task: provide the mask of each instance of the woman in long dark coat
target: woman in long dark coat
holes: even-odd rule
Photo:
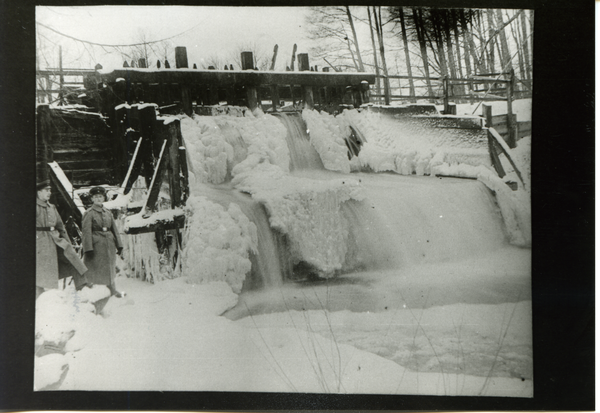
[[[96,187],[89,190],[92,197],[93,205],[85,213],[83,217],[82,223],[84,262],[88,269],[87,277],[90,282],[108,286],[113,296],[122,297],[123,293],[116,290],[115,282],[116,268],[116,253],[120,254],[123,248],[114,219],[111,212],[102,206],[106,199],[106,192],[104,188],[100,187]]]
[[[86,278],[86,267],[73,247],[64,226],[63,222],[54,205],[49,202],[51,191],[50,182],[47,180],[36,184],[37,193],[36,208],[36,296],[40,295],[45,289],[57,289],[59,278],[73,277],[76,289],[79,290],[88,284]]]

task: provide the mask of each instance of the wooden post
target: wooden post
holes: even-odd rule
[[[448,114],[449,112],[449,93],[448,76],[444,74],[443,81],[443,91],[444,97],[443,95],[444,109],[444,114]]]
[[[181,46],[175,48],[176,69],[177,68],[188,68],[188,64],[187,51],[186,47],[181,47]]]
[[[509,82],[507,85],[507,122],[508,134],[507,143],[510,148],[516,148],[516,123],[513,118],[512,102],[514,93],[515,80],[514,69],[511,67],[509,77]]]
[[[456,115],[457,113],[457,108],[456,103],[449,103],[448,105],[448,109],[446,114],[451,115]]]
[[[256,87],[252,86],[246,86],[246,94],[248,107],[252,112],[258,107],[258,96]],[[254,61],[252,52],[247,51],[241,53],[242,70],[250,70],[254,69]]]
[[[307,109],[314,109],[314,105],[313,88],[312,86],[302,86],[302,92],[304,104],[303,107]],[[307,53],[298,54],[298,63],[300,71],[310,71],[309,58]]]
[[[53,161],[52,138],[51,140],[52,128],[52,124],[49,106],[47,105],[39,105],[37,109],[37,120],[36,147],[37,157],[41,162],[36,162],[36,177],[41,180],[45,180],[48,179],[48,163]]]
[[[276,61],[278,50],[278,46],[277,43],[274,47],[272,61],[270,68],[270,71],[274,71]]]
[[[278,111],[279,103],[279,99],[278,86],[276,85],[271,85],[270,88],[271,92],[272,104],[272,109],[273,113]]]
[[[489,128],[493,127],[492,106],[489,104],[484,104],[486,103],[482,104],[482,110],[483,118],[484,116],[486,122],[486,126]]]
[[[180,85],[181,97],[182,107],[183,111],[186,115],[191,117],[193,112],[192,101],[192,96],[190,91],[190,87],[189,85],[185,83],[181,83]]]
[[[127,143],[126,132],[129,127],[127,113],[127,109],[122,106],[115,110],[113,105],[112,105],[114,112],[112,129],[113,137],[113,151],[115,159],[117,177],[119,181],[123,180],[128,168],[127,163],[128,159],[127,152]]]
[[[291,59],[291,63],[290,70],[293,71],[294,71],[294,63],[296,55],[297,47],[296,43],[295,45],[294,43],[293,50]]]
[[[369,103],[370,99],[369,98],[369,90],[370,86],[369,86],[368,82],[362,82],[360,86],[362,104],[365,104]]]
[[[241,53],[242,70],[250,70],[254,69],[254,64],[253,53],[250,51],[246,51]]]
[[[64,80],[62,62],[62,46],[59,46],[59,105],[63,105],[65,104],[64,99],[64,94],[63,90],[64,84]]]
[[[169,131],[170,150],[169,151],[169,183],[171,199],[171,206],[173,207],[182,205],[182,196],[180,176],[179,147],[178,135],[180,134],[180,121],[172,122],[168,125]]]

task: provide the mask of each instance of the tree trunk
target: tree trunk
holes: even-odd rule
[[[501,50],[502,72],[510,71],[512,68],[512,58],[506,35],[504,22],[503,21],[502,12],[500,9],[496,9],[495,12],[498,26],[500,41]]]
[[[456,62],[455,62],[451,36],[450,33],[450,20],[449,11],[445,10],[441,17],[441,21],[445,36],[448,51],[448,61],[450,76],[453,78],[457,78],[456,67]],[[454,95],[454,87],[451,82],[449,85],[451,94]],[[455,46],[458,48],[458,44]]]
[[[376,28],[380,49],[380,53],[382,62],[382,66],[385,78],[384,80],[385,98],[385,104],[388,105],[390,104],[390,87],[387,68],[385,57],[383,38],[382,30],[381,13],[381,6],[379,6],[379,17],[373,5],[373,10]]]
[[[467,41],[466,48],[469,51],[465,53],[465,59],[468,66],[470,67],[469,56],[469,52],[473,59],[473,67],[474,71],[479,73],[483,73],[482,63],[477,55],[477,51],[470,28],[468,26],[465,15],[464,10],[460,10],[461,29],[463,34]]]
[[[369,21],[369,25],[371,37],[373,52],[374,62],[377,79],[376,82],[376,94],[381,95],[380,79],[380,75],[377,55],[377,51],[374,36],[371,15],[371,9],[367,6],[368,15]],[[380,101],[380,97],[378,97],[378,102]]]
[[[489,45],[483,47],[486,47],[486,50],[489,50],[489,54],[490,72],[493,73],[495,72],[495,44],[496,42],[494,38],[495,34],[495,30],[493,18],[491,12],[487,12],[486,14],[488,26]]]
[[[527,79],[526,75],[527,76],[524,63],[522,48],[520,45],[521,43],[519,34],[520,32],[519,24],[519,20],[515,21],[516,28],[511,24],[511,33],[517,47],[517,54],[518,58],[519,70],[521,80]],[[520,83],[518,89],[522,89],[522,85]]]
[[[417,11],[414,7],[412,11],[416,30],[421,52],[421,57],[424,65],[424,69],[428,91],[428,96],[433,96],[433,91],[431,83],[429,68],[429,63],[427,53],[427,48],[423,31],[422,10]],[[432,101],[431,97],[429,101]]]
[[[405,56],[405,63],[407,70],[409,78],[410,94],[412,96],[416,96],[414,85],[414,81],[412,77],[412,71],[410,59],[410,55],[408,46],[408,42],[405,23],[404,16],[403,8],[399,6],[399,14],[402,32],[402,37],[404,46]],[[411,100],[411,102],[415,102],[417,100]]]
[[[461,45],[459,36],[459,32],[458,28],[456,10],[451,10],[452,29],[454,34],[454,39],[456,43],[456,49],[458,68],[459,77],[462,78],[464,77],[464,74],[462,66],[462,58],[460,50],[461,49]],[[462,48],[467,48],[464,44]]]
[[[433,39],[435,42],[435,46],[437,50],[437,57],[440,69],[441,76],[446,76],[449,74],[446,59],[445,53],[445,49],[443,43],[443,39],[441,23],[439,14],[439,10],[430,10],[429,20],[432,25],[432,29]]]
[[[348,6],[344,6],[346,7],[346,11],[352,32],[354,40],[358,62],[360,72],[364,72],[364,66],[363,64],[358,41],[356,31],[354,25],[352,16]]]
[[[531,64],[529,48],[529,38],[527,30],[527,23],[525,13],[521,13],[520,19],[521,19],[522,38],[521,43],[521,47],[523,50],[526,72],[526,77],[529,81],[532,77]]]

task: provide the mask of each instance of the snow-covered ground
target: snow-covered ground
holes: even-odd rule
[[[103,286],[77,293],[70,287],[43,293],[36,303],[36,341],[42,354],[50,343],[64,350],[35,358],[35,390],[158,390],[465,395],[533,397],[531,306],[531,265],[528,188],[513,192],[499,178],[489,175],[490,168],[474,147],[450,148],[431,139],[409,142],[415,136],[394,130],[389,122],[365,114],[349,113],[336,117],[305,112],[303,116],[310,131],[310,141],[328,170],[289,170],[296,153],[288,151],[285,123],[260,113],[245,117],[201,117],[181,119],[190,162],[192,196],[188,202],[182,271],[177,278],[150,283],[120,275],[116,287],[127,292],[126,298],[104,298]],[[277,274],[285,272],[282,250],[287,259],[320,276],[321,280],[271,283],[256,291],[242,287],[247,277],[267,277],[249,269],[260,255]],[[343,140],[352,125],[365,128],[368,157],[347,160]],[[446,162],[448,170],[462,171],[471,179],[441,178],[427,175]],[[392,159],[387,173],[347,172],[361,167],[386,164],[376,154]],[[513,151],[528,173],[529,138]],[[275,232],[285,235],[285,248],[269,239]],[[269,219],[261,222],[259,211]]]

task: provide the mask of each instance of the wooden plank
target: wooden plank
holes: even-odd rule
[[[122,185],[123,190],[123,194],[128,194],[133,186],[133,185],[138,178],[142,165],[142,161],[139,155],[139,150],[144,138],[140,137],[138,140],[135,151],[134,152],[127,172]]]
[[[60,163],[61,168],[66,171],[68,170],[91,169],[107,169],[112,167],[113,163],[111,160],[105,159],[92,159],[94,160],[85,159],[68,161],[60,160],[55,157],[55,161]]]
[[[498,144],[500,148],[502,153],[504,153],[506,157],[510,163],[513,167],[517,175],[523,184],[523,188],[525,188],[525,184],[520,171],[514,162],[510,154],[510,148],[508,145],[500,135],[494,128],[488,128],[488,137],[492,137],[497,144]]]
[[[159,221],[149,225],[141,227],[129,227],[126,232],[128,234],[139,234],[144,233],[155,232],[158,230],[183,229],[185,226],[185,215],[176,215],[172,221]]]
[[[367,73],[300,72],[270,72],[248,71],[184,69],[167,71],[153,71],[146,69],[124,68],[114,70],[108,73],[101,74],[102,79],[109,84],[115,84],[117,78],[124,78],[130,83],[167,83],[212,84],[220,86],[241,85],[269,85],[273,84],[286,85],[338,86],[359,85],[362,81],[366,81],[370,84],[375,84],[375,75]]]
[[[112,160],[113,154],[110,149],[100,148],[89,148],[79,151],[68,149],[54,150],[54,157],[57,162],[61,162],[76,161],[85,159],[94,160]]]
[[[82,216],[81,210],[79,208],[72,197],[72,194],[69,193],[63,185],[61,179],[57,175],[56,171],[52,168],[48,168],[50,169],[50,177],[53,184],[55,188],[57,188],[59,194],[63,199],[68,206],[71,214],[79,225],[81,224]]]
[[[164,171],[166,167],[168,156],[165,155],[166,148],[168,147],[167,139],[165,139],[162,146],[158,160],[156,164],[150,186],[150,190],[148,195],[144,209],[147,210],[154,211],[156,207],[156,202],[157,202],[160,189],[162,182],[162,178]]]
[[[65,171],[65,174],[74,186],[86,186],[104,184],[108,183],[111,184],[118,184],[115,178],[114,170],[111,168],[109,169],[76,170],[70,171]]]

